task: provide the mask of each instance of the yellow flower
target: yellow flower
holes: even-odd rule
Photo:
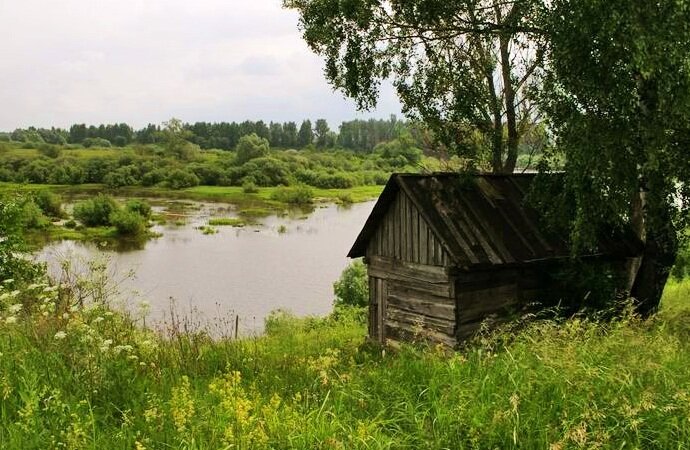
[[[190,384],[187,376],[183,376],[182,379],[181,384],[172,390],[172,398],[170,402],[172,418],[178,432],[183,432],[188,424],[195,411],[195,406],[190,391]]]

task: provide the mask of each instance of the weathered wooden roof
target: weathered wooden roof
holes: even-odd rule
[[[405,174],[393,174],[387,184],[348,255],[352,257],[365,256],[367,244],[395,197],[402,191],[409,197],[429,226],[451,256],[455,266],[462,268],[475,268],[528,263],[571,256],[566,241],[560,236],[547,233],[539,223],[539,219],[535,210],[526,205],[525,198],[535,174],[517,174],[503,175],[485,174],[469,176],[452,173],[438,173],[429,175]],[[597,255],[629,256],[638,255],[641,248],[640,241],[630,235],[625,238],[605,239],[600,243]]]

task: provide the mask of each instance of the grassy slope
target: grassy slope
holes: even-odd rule
[[[292,319],[287,316],[269,323],[267,336],[255,339],[211,341],[203,337],[178,333],[164,341],[104,309],[74,311],[64,318],[59,304],[52,310],[56,295],[37,287],[24,300],[37,299],[48,315],[25,310],[0,328],[0,443],[3,448],[50,448],[62,443],[68,448],[432,448],[513,448],[536,449],[595,448],[688,448],[690,441],[690,309],[687,304],[690,281],[668,285],[660,315],[646,322],[629,319],[605,326],[574,319],[561,324],[537,322],[509,340],[507,335],[488,337],[453,355],[441,349],[405,347],[393,354],[363,345],[364,327],[354,320]]]

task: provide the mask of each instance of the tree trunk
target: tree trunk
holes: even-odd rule
[[[662,197],[658,195],[645,195],[643,229],[644,248],[640,264],[633,282],[631,290],[631,296],[634,300],[637,312],[644,317],[648,317],[658,310],[662,294],[677,255],[679,242],[677,234],[672,221],[670,212]]]
[[[501,59],[502,78],[504,87],[507,130],[508,134],[507,141],[507,155],[502,170],[503,173],[512,173],[516,165],[518,153],[519,137],[517,125],[515,98],[515,93],[512,76],[511,65],[511,58],[509,50],[510,37],[501,34],[499,40]]]

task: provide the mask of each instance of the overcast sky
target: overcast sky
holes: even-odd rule
[[[281,9],[281,0],[0,0],[0,131],[29,126],[68,126],[73,123],[91,124],[125,122],[137,127],[178,117],[184,121],[232,121],[251,120],[280,121],[325,118],[334,126],[353,117],[386,117],[392,113],[400,114],[400,107],[391,88],[383,90],[377,111],[358,114],[353,101],[332,90],[323,77],[323,61],[309,51],[297,28],[297,13]]]

